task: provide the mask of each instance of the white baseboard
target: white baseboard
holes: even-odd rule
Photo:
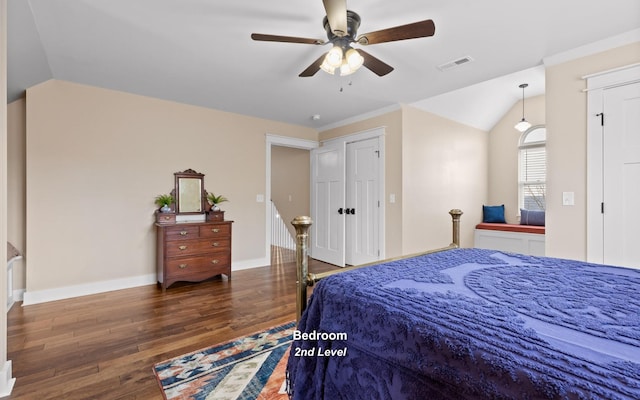
[[[17,289],[13,291],[13,296],[14,302],[17,301],[23,301],[24,297],[25,289]]]
[[[90,283],[81,285],[76,285],[37,291],[26,291],[22,289],[14,291],[14,301],[23,300],[23,306],[83,296],[117,290],[154,284],[157,282],[157,278],[156,273],[142,276]],[[234,262],[232,266],[232,271],[236,271],[266,266],[270,265],[270,261],[268,257]]]
[[[16,380],[15,378],[12,378],[12,364],[11,360],[7,360],[0,370],[0,397],[9,396],[11,393]]]
[[[136,277],[117,279],[113,280],[96,282],[82,285],[76,285],[38,291],[25,291],[23,294],[23,306],[70,298],[83,296],[117,290],[154,284],[158,281],[156,274],[150,274]]]
[[[259,267],[270,266],[270,258],[260,258],[258,259],[245,260],[232,263],[232,272],[242,270],[255,268]]]

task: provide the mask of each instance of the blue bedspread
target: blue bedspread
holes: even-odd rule
[[[332,276],[319,282],[297,329],[312,336],[293,342],[287,373],[294,399],[421,399],[640,399],[640,270],[598,265],[559,259],[526,256],[479,249],[459,249],[384,264]]]

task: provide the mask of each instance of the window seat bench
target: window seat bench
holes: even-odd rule
[[[545,226],[540,226],[497,223],[481,223],[476,226],[474,236],[474,247],[512,252],[537,256],[545,256]]]

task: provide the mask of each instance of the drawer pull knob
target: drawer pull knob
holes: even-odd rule
[[[181,231],[180,234],[181,236],[185,236],[189,233],[186,231]]]
[[[218,247],[221,245],[217,242],[215,242],[211,245],[214,247]]]
[[[180,269],[184,269],[187,268],[188,264],[180,264],[179,267]]]
[[[180,247],[179,245],[179,250],[186,250],[187,248],[187,246],[185,245],[181,245]]]
[[[212,228],[211,230],[213,231],[211,232],[218,233],[220,232],[220,229],[218,228]]]
[[[214,264],[218,264],[219,262],[219,260],[215,259],[216,260],[212,260],[211,263]]]
[[[165,216],[164,218],[165,220],[169,220],[172,218],[168,216]]]

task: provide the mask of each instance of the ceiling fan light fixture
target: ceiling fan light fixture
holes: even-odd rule
[[[350,48],[346,53],[345,57],[347,63],[352,71],[354,72],[362,66],[364,62],[364,58],[359,54],[357,50]]]
[[[357,70],[353,68],[352,68],[346,59],[345,59],[340,67],[340,76],[344,76],[352,74]]]
[[[321,69],[327,73],[331,75],[334,75],[335,73],[336,67],[329,65],[328,61],[327,63],[327,59],[326,56],[323,62],[320,66]]]
[[[327,54],[325,58],[325,62],[330,66],[334,68],[337,68],[341,66],[343,58],[343,52],[341,47],[339,46],[334,46]]]

